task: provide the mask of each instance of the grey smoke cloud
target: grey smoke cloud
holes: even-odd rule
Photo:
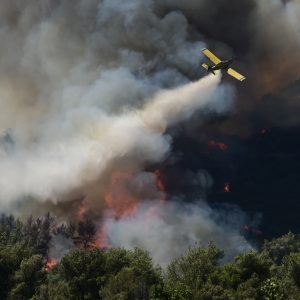
[[[2,207],[6,208],[25,197],[31,197],[44,201],[61,202],[62,195],[100,177],[105,170],[117,158],[136,156],[136,165],[161,161],[170,150],[170,138],[162,134],[167,127],[190,117],[196,109],[205,107],[209,112],[224,113],[231,108],[232,89],[229,85],[218,87],[220,76],[210,76],[195,83],[185,85],[189,80],[183,72],[199,61],[199,50],[204,44],[198,41],[189,41],[187,19],[179,12],[172,12],[161,19],[153,13],[153,1],[95,1],[70,3],[64,2],[19,3],[5,1],[1,3],[3,16],[0,34],[5,42],[1,49],[0,74],[1,79],[0,90],[1,111],[0,128],[4,134],[9,128],[13,146],[10,151],[2,151],[0,162],[3,175],[0,180]]]
[[[199,38],[204,41],[221,56],[225,57],[236,56],[235,67],[241,71],[247,77],[247,81],[238,87],[236,113],[220,123],[217,130],[232,134],[247,135],[262,126],[276,126],[281,127],[292,125],[299,125],[298,102],[295,97],[270,103],[266,110],[263,96],[271,93],[276,95],[283,89],[294,88],[290,86],[299,78],[300,58],[299,54],[300,48],[300,2],[296,0],[287,1],[275,0],[257,1],[259,0],[231,1],[220,0],[212,1],[207,0],[195,1],[172,1],[167,0],[157,2],[157,11],[162,16],[173,10],[180,10],[189,21],[193,38]],[[277,117],[280,111],[285,112],[283,117]],[[256,115],[263,119],[256,123]],[[287,116],[291,117],[291,121],[287,120]]]
[[[264,1],[252,0],[238,1],[240,0],[234,0],[230,2],[223,0],[211,1],[207,0],[186,2],[165,0],[157,2],[162,15],[167,12],[178,9],[189,19],[191,26],[195,27],[197,32],[209,40],[211,45],[222,55],[227,56],[233,54],[237,55],[239,61],[244,62],[241,66],[247,74],[248,79],[250,79],[249,89],[255,89],[259,95],[273,91],[282,87],[294,80],[299,76],[300,59],[298,54],[300,49],[300,40],[299,35],[300,17],[299,10],[300,4],[298,0],[293,0],[286,3],[280,0],[268,0]]]
[[[165,266],[174,258],[179,256],[187,250],[187,248],[197,244],[206,245],[213,240],[219,246],[226,250],[226,260],[241,252],[254,250],[253,248],[240,234],[240,228],[237,226],[243,224],[244,215],[239,211],[232,211],[228,213],[229,217],[222,225],[218,225],[215,220],[218,213],[210,208],[205,202],[199,200],[195,203],[186,204],[173,201],[169,202],[162,206],[157,203],[157,206],[153,208],[153,203],[143,203],[136,214],[134,216],[124,217],[118,220],[111,218],[107,219],[105,225],[108,235],[109,240],[112,246],[121,246],[129,248],[137,247],[141,247],[149,251],[155,262]],[[235,224],[230,224],[229,220],[235,220]]]
[[[99,177],[114,159],[131,156],[136,157],[136,165],[147,163],[155,163],[161,161],[170,150],[170,139],[163,134],[166,127],[188,118],[196,109],[204,108],[222,113],[226,112],[231,106],[231,97],[222,98],[223,90],[217,88],[220,78],[220,74],[216,76],[211,75],[196,82],[168,91],[160,92],[142,109],[111,116],[106,112],[87,105],[88,100],[75,109],[71,107],[63,112],[63,116],[53,116],[43,126],[36,142],[28,145],[19,145],[15,141],[15,147],[11,152],[2,152],[1,163],[2,169],[6,175],[1,178],[0,182],[2,198],[9,202],[18,200],[23,195],[28,195],[45,201],[51,199],[59,202],[59,196],[65,193]]]
[[[299,47],[299,3],[291,0],[285,7],[278,1],[232,1],[230,8],[227,1],[157,1],[119,0],[33,1],[26,2],[2,0],[0,4],[0,37],[2,45],[0,49],[0,131],[4,133],[1,141],[0,162],[1,173],[0,186],[0,210],[8,210],[33,198],[47,208],[49,202],[59,206],[65,203],[67,195],[75,190],[84,190],[83,194],[89,199],[89,188],[95,183],[99,187],[89,201],[102,201],[104,186],[112,172],[129,163],[137,174],[143,174],[146,165],[163,161],[172,149],[172,138],[165,132],[170,127],[190,119],[195,112],[199,112],[201,122],[214,115],[224,115],[232,110],[235,91],[232,85],[221,83],[221,75],[204,77],[191,83],[198,71],[201,58],[200,49],[206,45],[206,40],[223,55],[237,52],[248,67],[249,82],[261,82],[261,89],[277,86],[283,77],[289,80],[298,72],[300,61],[296,54]],[[213,212],[203,201],[195,205],[166,204],[158,215],[149,221],[149,232],[143,223],[143,207],[132,219],[106,220],[111,227],[110,237],[115,246],[143,246],[151,252],[157,261],[164,261],[179,254],[198,239],[204,242],[213,239],[230,252],[242,250],[244,244],[238,232],[229,225],[222,227],[212,218]],[[279,58],[282,63],[280,73],[274,64]],[[279,29],[283,33],[280,45],[277,37]],[[155,247],[167,238],[164,248]],[[269,73],[275,74],[274,67],[279,72],[268,78]]]

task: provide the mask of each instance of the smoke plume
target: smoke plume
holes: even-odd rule
[[[126,216],[118,220],[111,218],[106,219],[105,227],[112,246],[120,246],[132,248],[137,246],[148,250],[156,263],[164,266],[169,263],[171,259],[179,256],[186,251],[187,247],[199,244],[203,246],[212,241],[216,243],[219,247],[226,249],[226,259],[230,259],[235,255],[241,252],[254,250],[249,244],[240,234],[240,226],[246,219],[241,211],[232,209],[229,214],[232,223],[228,220],[222,224],[217,224],[216,219],[220,217],[220,213],[211,209],[211,208],[201,200],[192,204],[181,203],[177,201],[172,201],[163,206],[156,206],[157,213],[153,213],[153,203],[143,203],[136,214],[132,217]]]
[[[39,129],[46,136],[39,135],[38,140],[28,145],[17,145],[18,141],[14,142],[12,151],[4,152],[1,158],[2,169],[7,176],[1,178],[1,197],[11,203],[18,200],[24,195],[44,200],[60,201],[58,197],[71,190],[83,186],[96,179],[101,180],[101,175],[115,160],[132,158],[136,168],[147,163],[156,163],[163,160],[170,150],[170,138],[163,134],[168,126],[187,118],[198,108],[202,108],[210,111],[225,112],[230,106],[230,97],[224,99],[225,92],[224,88],[217,88],[220,78],[220,73],[217,77],[211,75],[198,81],[173,90],[158,93],[144,108],[117,114],[111,114],[87,105],[88,100],[83,95],[83,103],[78,105],[75,110],[71,107],[67,107],[63,117],[47,116],[49,118],[43,126],[43,130]],[[120,70],[115,71],[118,77]]]
[[[296,0],[284,4],[279,1],[232,1],[229,7],[227,1],[184,1],[92,0],[87,1],[31,0],[26,2],[3,0],[0,4],[0,36],[2,44],[0,51],[0,129],[2,133],[0,141],[0,209],[18,214],[29,213],[37,214],[51,210],[63,220],[76,217],[89,211],[99,223],[109,227],[108,234],[112,244],[118,246],[145,246],[159,262],[168,260],[164,254],[154,252],[158,244],[165,244],[159,251],[167,253],[174,249],[168,258],[177,255],[197,240],[217,240],[219,244],[238,251],[240,247],[236,239],[239,233],[230,226],[221,227],[213,217],[214,211],[202,200],[191,206],[170,202],[160,207],[161,211],[150,219],[147,242],[143,237],[142,230],[135,232],[134,227],[142,228],[143,215],[151,203],[155,206],[162,192],[150,168],[161,163],[172,154],[172,136],[169,130],[180,123],[195,120],[199,126],[216,117],[230,117],[236,93],[239,100],[244,95],[245,103],[239,102],[235,111],[241,115],[254,111],[249,96],[276,89],[294,79],[299,69],[299,5]],[[221,74],[204,76],[199,69],[201,59],[200,50],[205,46],[211,47],[224,57],[235,53],[244,64],[239,66],[249,80],[244,89],[249,92],[256,85],[255,93],[242,93],[231,84],[222,82]],[[115,202],[139,203],[132,219],[114,214]],[[229,123],[223,128],[233,128],[236,123],[236,114]],[[160,242],[169,235],[169,242]],[[281,31],[281,40],[277,39],[278,31]],[[238,220],[234,212],[231,217]],[[244,222],[239,220],[237,228]],[[128,189],[128,202],[125,198]]]

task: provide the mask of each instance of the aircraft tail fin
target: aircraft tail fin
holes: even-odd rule
[[[215,75],[215,73],[213,69],[208,65],[205,63],[204,64],[203,62],[202,67],[208,71],[206,72],[210,72]]]
[[[208,71],[209,71],[209,67],[205,62],[204,64],[203,62],[202,67]]]

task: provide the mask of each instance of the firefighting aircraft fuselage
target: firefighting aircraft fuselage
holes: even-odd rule
[[[221,60],[216,56],[209,50],[205,48],[203,50],[202,48],[202,53],[211,61],[215,64],[212,66],[205,63],[202,64],[202,67],[206,69],[209,73],[210,72],[215,75],[215,71],[220,70],[224,70],[230,75],[240,81],[242,81],[246,79],[246,77],[245,77],[230,67],[230,66],[234,60],[233,58],[226,60]]]
[[[209,66],[209,70],[207,71],[213,72],[211,73],[215,74],[214,71],[219,70],[224,70],[228,69],[231,64],[233,63],[234,59],[232,58],[233,59],[225,60],[224,60],[217,64],[213,66]]]

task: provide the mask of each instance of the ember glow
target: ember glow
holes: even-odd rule
[[[59,263],[58,262],[57,260],[48,258],[45,264],[44,269],[47,273],[48,272]]]
[[[226,193],[230,193],[231,192],[231,188],[230,183],[226,182],[225,184],[224,182],[224,187],[223,192]]]
[[[209,148],[216,148],[222,151],[224,151],[228,150],[228,145],[227,145],[224,143],[219,141],[213,140],[209,140],[208,144]]]
[[[83,218],[87,211],[87,209],[82,203],[79,209],[78,215],[79,219],[83,219]]]

